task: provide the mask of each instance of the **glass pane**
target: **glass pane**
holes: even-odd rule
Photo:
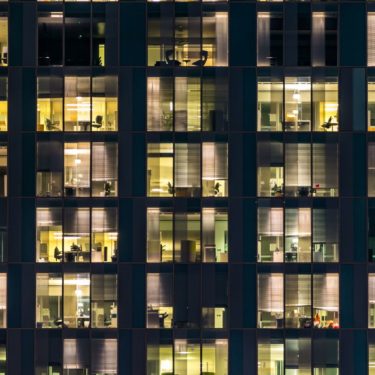
[[[226,375],[228,372],[228,344],[227,340],[223,339],[218,339],[214,340],[205,340],[202,344],[202,375],[209,375],[213,374],[218,375]]]
[[[63,244],[62,221],[62,208],[37,208],[37,213],[36,218],[37,222],[36,235],[36,258],[38,262],[61,262],[63,258]]]
[[[90,144],[87,142],[83,142],[79,143],[65,143],[64,148],[64,186],[65,196],[70,197],[86,197],[90,195]]]
[[[62,65],[63,51],[63,13],[58,11],[53,12],[40,12],[38,15],[38,63],[43,66]]]
[[[64,324],[69,328],[88,328],[90,324],[90,278],[88,273],[75,274],[71,273],[64,274],[64,297],[63,301],[64,317]]]
[[[284,345],[281,340],[277,339],[261,339],[258,343],[258,375],[284,375]]]
[[[36,328],[60,328],[63,326],[62,313],[62,278],[61,274],[38,273],[40,274],[36,274]]]
[[[173,163],[174,155],[173,144],[169,143],[164,143],[160,144],[148,144],[147,187],[147,196],[172,196],[174,191],[173,180]]]
[[[173,349],[172,345],[164,344],[147,344],[147,375],[163,374],[168,375],[173,375]]]
[[[258,328],[283,328],[284,308],[284,285],[283,274],[275,273],[270,274],[258,274]]]
[[[283,262],[284,257],[283,254],[283,243],[284,227],[283,208],[272,208],[262,207],[258,209],[258,262]]]
[[[184,375],[200,375],[201,354],[201,350],[199,342],[195,340],[190,339],[190,340],[179,339],[175,340],[174,351],[175,356],[174,359],[174,366],[175,374]]]

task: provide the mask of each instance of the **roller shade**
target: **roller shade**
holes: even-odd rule
[[[109,375],[110,374],[117,374],[117,339],[92,339],[91,351],[92,365],[91,372],[96,375],[97,373]]]
[[[200,187],[200,144],[185,144],[187,143],[180,144],[176,143],[175,146],[175,187]]]
[[[313,243],[338,243],[339,224],[338,217],[338,209],[313,209]]]
[[[89,369],[89,339],[64,339],[64,369]]]
[[[92,181],[112,181],[117,180],[118,170],[118,160],[117,143],[101,143],[97,142],[92,144]]]
[[[150,306],[154,305],[157,306],[172,306],[172,274],[150,273],[147,276],[147,305]]]
[[[117,275],[103,274],[104,275],[93,274],[91,281],[91,285],[92,301],[117,301]]]
[[[329,273],[327,274],[317,274],[313,276],[313,307],[317,309],[321,309],[329,311],[339,311],[339,279],[338,274]]]
[[[285,232],[286,236],[311,236],[311,208],[300,208],[298,209],[285,209]]]
[[[290,187],[311,186],[311,173],[310,144],[290,144],[285,144],[285,174],[286,186]]]
[[[336,144],[313,144],[313,187],[328,188],[338,188],[338,148]]]
[[[90,214],[89,209],[83,208],[65,208],[64,213],[64,235],[81,234],[90,234]]]
[[[44,141],[42,142],[38,142],[37,147],[37,170],[40,171],[63,172],[63,147],[61,142],[55,141]]]
[[[368,32],[367,37],[368,57],[368,66],[375,66],[375,13],[368,13],[367,22],[367,30]]]
[[[283,208],[258,208],[258,233],[262,235],[266,235],[281,236],[283,235]]]
[[[259,142],[257,152],[257,163],[258,167],[267,166],[283,166],[283,144],[280,142]]]
[[[228,177],[228,147],[227,143],[215,143],[203,143],[203,153],[202,157],[203,173],[203,179],[210,180],[226,180]]]
[[[262,311],[278,313],[282,313],[284,309],[283,277],[283,274],[258,274],[258,311]]]
[[[286,300],[285,305],[288,306],[311,306],[311,275],[292,275],[286,275],[285,284],[286,282],[285,289],[285,296]]]
[[[60,208],[37,208],[37,226],[53,226],[62,225],[62,209]]]
[[[118,221],[117,208],[111,207],[113,208],[92,208],[92,214],[91,218],[92,222],[92,232],[118,232],[118,224],[117,226]]]

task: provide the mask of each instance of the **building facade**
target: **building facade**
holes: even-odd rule
[[[375,375],[375,2],[358,0],[324,1],[186,0],[57,1],[13,0],[0,2],[0,375]]]

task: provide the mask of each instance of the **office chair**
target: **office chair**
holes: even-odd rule
[[[52,122],[50,119],[46,118],[45,121],[45,125],[47,129],[47,130],[51,131],[56,130],[60,130],[59,127],[56,126],[57,122]]]
[[[204,50],[203,49],[200,53],[200,59],[194,62],[193,63],[194,67],[195,66],[201,67],[204,66],[207,61],[208,57],[208,51]]]
[[[103,116],[99,115],[97,117],[96,115],[95,122],[92,123],[91,126],[98,129],[102,127],[103,125]]]
[[[335,122],[332,120],[334,119],[331,115],[326,123],[325,121],[324,123],[320,126],[326,130],[330,129],[331,128],[336,125],[336,126],[338,125],[337,121]]]
[[[56,246],[54,250],[54,257],[56,261],[61,261],[63,256],[62,251],[59,250],[57,246]]]
[[[181,62],[173,58],[174,51],[172,50],[168,50],[166,51],[165,52],[165,57],[168,65],[176,66],[180,66],[181,64]]]

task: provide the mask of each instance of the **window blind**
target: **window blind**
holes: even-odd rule
[[[92,366],[91,370],[93,374],[99,373],[108,375],[111,374],[117,374],[117,339],[94,339],[92,341],[91,350]]]
[[[284,232],[283,223],[284,222],[283,215],[283,208],[258,208],[258,234],[265,235],[282,236]]]
[[[323,309],[329,311],[339,311],[339,281],[338,274],[328,273],[326,274],[315,274],[313,277],[313,307],[319,309]]]
[[[112,143],[96,142],[92,144],[92,181],[116,181],[118,173],[118,160],[117,143],[111,142]]]
[[[175,187],[200,187],[200,145],[196,144],[177,143],[175,146]]]
[[[367,22],[368,33],[367,38],[368,59],[368,66],[375,66],[375,13],[370,12],[372,13],[368,13]]]
[[[258,311],[275,312],[282,313],[284,309],[283,277],[283,274],[258,274]]]

